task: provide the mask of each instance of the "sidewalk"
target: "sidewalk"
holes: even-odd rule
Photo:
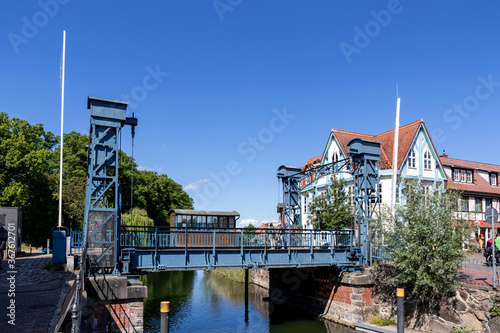
[[[462,267],[462,271],[465,272],[471,273],[479,276],[474,276],[462,275],[459,280],[463,283],[486,288],[493,288],[493,270],[491,266],[487,266],[484,256],[480,253],[472,253],[467,255],[465,261],[474,261],[474,264],[469,264],[469,267]],[[500,266],[497,265],[496,269],[497,275],[497,280],[500,276]],[[497,281],[497,287],[499,282]]]
[[[60,311],[61,296],[61,290],[66,287],[68,279],[73,274],[70,272],[52,272],[45,268],[50,266],[52,255],[42,255],[39,253],[35,253],[31,256],[25,257],[19,257],[15,259],[15,267],[8,267],[6,259],[3,262],[3,270],[0,271],[0,332],[33,333],[41,332],[47,333],[54,315]],[[11,324],[15,322],[15,326]]]

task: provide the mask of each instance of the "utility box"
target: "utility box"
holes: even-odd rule
[[[7,247],[11,245],[13,240],[16,250],[16,254],[21,252],[21,245],[22,237],[21,239],[22,227],[22,213],[20,209],[16,207],[0,207],[0,222],[2,222],[5,229],[10,232],[10,236],[15,235],[15,239],[9,238],[7,243]]]
[[[55,264],[62,264],[66,263],[66,231],[64,230],[55,230],[52,232],[53,252],[52,263]]]

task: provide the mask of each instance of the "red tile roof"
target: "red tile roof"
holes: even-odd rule
[[[443,165],[449,165],[447,166],[466,168],[473,169],[477,169],[487,171],[493,171],[500,172],[500,166],[498,165],[489,164],[478,162],[469,161],[457,159],[453,159],[448,157],[442,156],[440,156],[440,159]]]
[[[394,140],[394,129],[382,133],[377,135],[373,135],[348,131],[336,129],[332,129],[330,133],[334,134],[345,156],[348,156],[348,152],[347,143],[354,138],[358,138],[375,141],[381,141],[380,169],[392,169],[393,150]],[[399,132],[398,158],[398,169],[400,168],[413,141],[421,125],[427,130],[423,120],[421,119],[400,127]],[[302,170],[309,168],[309,162],[317,158],[317,157],[311,159],[310,158]]]
[[[443,165],[473,170],[473,183],[454,182],[452,176],[448,181],[448,187],[469,193],[477,193],[493,195],[500,195],[500,186],[491,186],[482,176],[478,174],[477,170],[500,172],[500,166],[496,165],[449,158],[441,155],[440,159]]]
[[[304,171],[308,169],[314,165],[320,163],[323,157],[323,155],[319,155],[312,158],[308,159],[306,163],[302,169],[302,171]]]

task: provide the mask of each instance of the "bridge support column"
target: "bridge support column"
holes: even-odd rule
[[[147,287],[143,285],[141,281],[137,280],[127,280],[127,278],[122,276],[103,276],[86,278],[87,302],[88,307],[89,327],[90,332],[143,332],[143,324],[144,298],[147,297]]]

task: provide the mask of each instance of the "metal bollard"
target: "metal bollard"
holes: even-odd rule
[[[404,333],[404,289],[402,288],[397,288],[397,333]]]
[[[170,302],[168,301],[165,301],[161,302],[160,310],[161,314],[161,333],[169,333],[169,318],[170,306]]]

